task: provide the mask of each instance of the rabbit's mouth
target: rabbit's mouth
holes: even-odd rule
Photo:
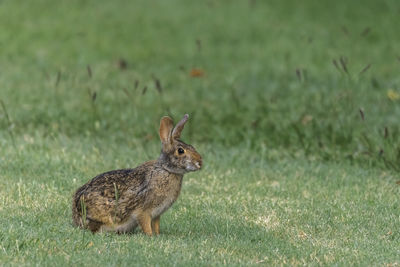
[[[189,163],[188,163],[186,167],[186,170],[189,171],[196,171],[200,169],[201,169],[201,164],[202,166],[201,162],[197,162],[191,163],[193,162]]]

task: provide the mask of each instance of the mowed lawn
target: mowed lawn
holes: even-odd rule
[[[0,265],[78,266],[179,265],[374,265],[395,266],[400,264],[400,78],[400,34],[396,26],[400,9],[397,1],[365,1],[361,4],[346,1],[289,3],[285,1],[80,1],[0,1],[0,101]],[[158,157],[160,146],[158,130],[160,116],[169,115],[178,120],[185,112],[191,115],[181,139],[195,146],[205,159],[202,171],[185,175],[180,199],[161,217],[161,236],[148,238],[138,228],[133,234],[121,235],[110,233],[92,234],[72,226],[71,201],[74,190],[99,173],[113,169],[134,167],[143,162]]]

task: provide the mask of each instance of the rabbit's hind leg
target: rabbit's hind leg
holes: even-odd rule
[[[140,226],[145,234],[150,236],[152,235],[151,218],[150,214],[146,212],[142,212],[138,217],[138,221]]]
[[[159,228],[160,230],[160,216],[159,216],[155,218],[154,218],[151,223],[151,225],[153,232],[157,235],[159,235],[160,231]]]

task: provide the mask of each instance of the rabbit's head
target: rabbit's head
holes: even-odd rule
[[[202,165],[202,158],[200,154],[196,151],[194,147],[190,145],[183,142],[179,139],[185,124],[189,117],[187,113],[181,121],[177,123],[175,127],[173,125],[173,121],[170,117],[166,116],[161,119],[159,132],[162,145],[162,149],[161,154],[159,160],[164,168],[173,173],[177,173],[182,174],[192,171],[196,171],[200,169]]]

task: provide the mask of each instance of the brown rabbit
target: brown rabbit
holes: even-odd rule
[[[161,118],[159,133],[162,144],[161,156],[156,160],[147,162],[133,169],[115,170],[98,175],[75,192],[72,209],[73,221],[76,226],[90,229],[93,233],[99,231],[114,231],[118,233],[125,233],[131,231],[139,224],[145,234],[152,235],[152,233],[159,234],[160,217],[178,198],[181,188],[183,175],[188,172],[199,170],[202,165],[202,159],[199,153],[191,146],[179,140],[181,133],[189,117],[187,113],[174,129],[172,120],[169,116]]]

